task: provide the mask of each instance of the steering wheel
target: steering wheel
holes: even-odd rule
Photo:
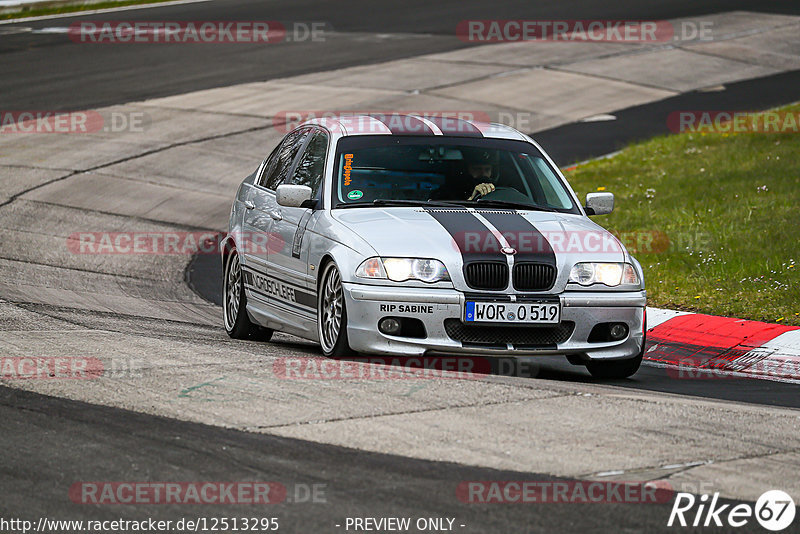
[[[479,195],[476,200],[479,202],[484,199],[500,200],[512,202],[530,203],[531,199],[513,187],[501,186],[497,186],[495,190],[484,195]]]

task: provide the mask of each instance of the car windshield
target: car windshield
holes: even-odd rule
[[[514,208],[579,213],[568,190],[560,178],[535,146],[525,142],[493,139],[410,137],[380,135],[345,137],[338,142],[334,171],[333,206],[338,208],[386,205],[451,204]]]

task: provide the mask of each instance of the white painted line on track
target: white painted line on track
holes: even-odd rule
[[[760,348],[774,349],[782,355],[796,357],[800,358],[800,330],[790,330],[779,335],[763,344]]]
[[[18,23],[61,18],[76,17],[80,16],[131,10],[155,8],[195,3],[208,2],[212,0],[177,0],[169,2],[164,2],[148,4],[142,4],[92,10],[79,11],[34,17],[25,17],[0,21],[0,25],[5,25]]]

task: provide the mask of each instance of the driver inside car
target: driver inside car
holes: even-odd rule
[[[452,165],[442,186],[433,192],[431,200],[450,200],[465,199],[469,201],[475,200],[491,193],[497,189],[500,177],[500,158],[498,150],[471,148],[473,147],[459,147],[460,157],[455,161],[451,161]]]
[[[471,194],[467,200],[472,200],[486,195],[494,191],[499,177],[497,170],[499,160],[498,153],[493,150],[471,150],[465,154],[467,177],[472,180],[469,185],[474,187]]]

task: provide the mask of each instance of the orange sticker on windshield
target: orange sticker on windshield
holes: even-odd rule
[[[344,154],[345,164],[343,168],[344,172],[344,186],[349,186],[351,182],[352,161],[354,156],[353,154]]]

